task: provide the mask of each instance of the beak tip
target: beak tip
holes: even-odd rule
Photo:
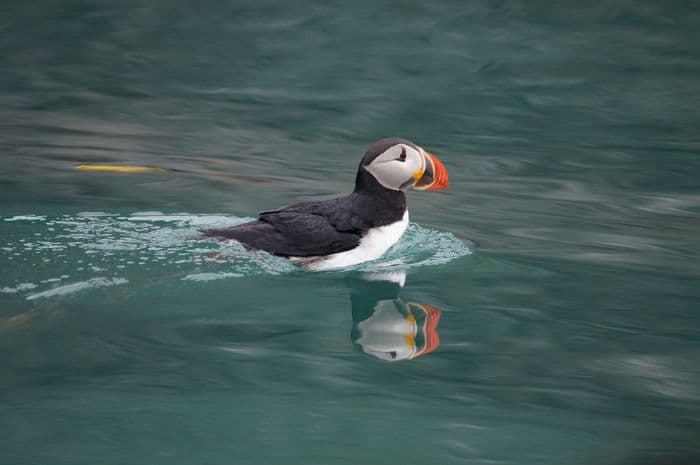
[[[417,185],[420,190],[439,190],[446,189],[449,185],[449,178],[448,173],[444,165],[433,153],[425,152],[427,164],[429,168],[426,173],[430,179],[428,179],[429,183],[420,186],[420,181]]]

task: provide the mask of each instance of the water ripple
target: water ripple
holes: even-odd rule
[[[161,275],[193,282],[238,278],[263,274],[274,275],[299,271],[298,267],[287,260],[262,251],[248,250],[235,241],[221,242],[202,238],[198,231],[203,228],[232,226],[251,219],[230,216],[181,213],[167,214],[149,211],[124,215],[94,212],[48,217],[33,215],[14,216],[11,223],[4,223],[6,240],[0,246],[0,257],[14,266],[4,277],[0,293],[17,294],[23,291],[34,291],[24,297],[30,300],[64,295],[83,290],[125,283],[124,275],[136,282],[145,282]],[[451,234],[410,224],[402,240],[380,259],[348,269],[367,271],[403,270],[416,267],[442,264],[471,253],[468,246]]]
[[[65,285],[53,288],[49,290],[28,295],[26,300],[31,300],[61,295],[65,295],[81,291],[92,288],[119,285],[128,283],[128,280],[124,278],[115,278],[111,279],[103,278],[94,278],[89,280]]]

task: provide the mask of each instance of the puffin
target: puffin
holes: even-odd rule
[[[409,140],[394,137],[377,140],[363,155],[356,174],[354,190],[348,195],[327,200],[302,202],[259,213],[256,220],[231,227],[202,230],[204,237],[237,241],[249,249],[259,249],[288,259],[307,270],[331,270],[355,265],[380,258],[399,240],[407,228],[409,219],[405,192],[410,188],[417,190],[438,190],[447,188],[449,184],[447,170],[437,157]]]

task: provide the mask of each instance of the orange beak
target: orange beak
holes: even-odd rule
[[[421,150],[421,155],[423,156],[425,168],[422,174],[416,173],[420,175],[413,187],[413,189],[420,190],[437,190],[446,189],[449,185],[449,177],[446,169],[440,160],[434,155],[422,149]]]

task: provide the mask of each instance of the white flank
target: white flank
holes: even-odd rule
[[[310,270],[327,270],[345,267],[354,265],[379,258],[391,248],[401,237],[408,226],[409,216],[407,209],[401,220],[391,224],[370,229],[365,234],[356,248],[347,251],[313,259],[316,257],[291,257],[292,261],[303,263],[305,267]]]

